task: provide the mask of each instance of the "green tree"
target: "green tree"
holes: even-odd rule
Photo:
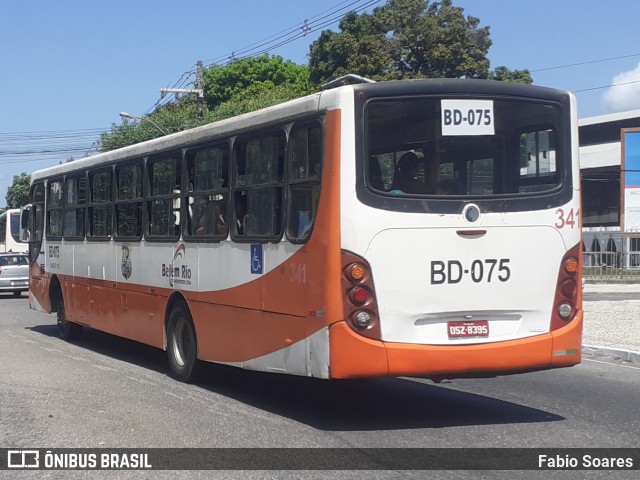
[[[12,184],[8,189],[7,194],[5,198],[7,203],[7,208],[19,208],[29,203],[30,179],[30,174],[24,172],[19,175],[14,175]]]
[[[197,120],[195,100],[189,99],[184,99],[178,102],[167,104],[149,115],[135,121],[123,120],[122,124],[112,124],[111,131],[101,134],[101,151],[104,152],[127,146],[200,125],[202,121]]]
[[[308,79],[309,75],[308,67],[296,64],[279,56],[270,56],[266,54],[258,57],[252,57],[236,60],[225,66],[213,66],[204,70],[203,75],[205,83],[205,100],[209,110],[214,110],[225,102],[232,101],[240,101],[267,94],[277,87],[283,87],[290,91],[289,99],[305,95],[311,92],[313,88]]]
[[[310,80],[315,84],[322,84],[328,80],[352,73],[379,80],[393,78],[395,69],[391,44],[386,36],[387,28],[382,23],[379,15],[372,15],[366,13],[359,15],[351,11],[339,22],[340,34],[329,30],[323,31],[317,41],[310,45]]]
[[[501,81],[505,81],[515,83],[529,84],[533,83],[533,80],[528,69],[520,70],[511,70],[504,66],[499,66],[489,73],[489,79]]]
[[[486,55],[492,43],[488,26],[481,26],[478,18],[464,15],[464,9],[453,5],[451,0],[432,2],[425,0],[390,0],[384,6],[374,9],[371,14],[348,13],[339,24],[340,32],[324,31],[310,47],[310,80],[317,85],[350,72],[377,80],[424,78],[491,78],[523,81],[527,78],[517,70],[513,75],[505,66],[494,76],[489,69],[490,63]]]
[[[311,93],[314,89],[308,79],[309,75],[308,67],[285,61],[281,57],[264,55],[260,57],[248,58],[235,61],[225,66],[214,66],[202,72],[205,83],[205,110],[203,119],[197,119],[195,98],[190,96],[164,106],[147,116],[135,122],[125,120],[121,125],[113,124],[110,131],[101,135],[101,151],[107,151],[155,138],[163,135],[162,131],[172,133],[276,104]]]

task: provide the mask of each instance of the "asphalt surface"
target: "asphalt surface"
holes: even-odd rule
[[[583,355],[588,356],[604,356],[640,364],[640,283],[606,284],[597,284],[587,283],[584,287],[584,301],[583,305],[585,314],[583,337]]]

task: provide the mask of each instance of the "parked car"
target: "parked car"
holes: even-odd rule
[[[0,292],[13,292],[14,296],[18,297],[23,292],[29,291],[29,265],[28,258],[26,254],[7,252],[9,253],[0,253]]]

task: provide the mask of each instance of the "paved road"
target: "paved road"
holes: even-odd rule
[[[0,446],[55,448],[70,447],[342,447],[624,447],[640,445],[640,417],[637,413],[637,401],[640,390],[640,368],[613,361],[590,359],[573,368],[490,379],[458,380],[437,385],[421,379],[382,379],[342,382],[334,382],[210,367],[205,380],[197,385],[180,384],[167,377],[164,352],[89,329],[80,343],[67,343],[57,339],[53,317],[27,310],[27,299],[0,298],[0,378],[3,386],[0,390]],[[513,478],[515,472],[322,472],[322,478]],[[151,472],[134,478],[319,478],[318,472],[257,472],[250,475],[237,472]],[[590,472],[589,478],[629,478],[628,472]],[[26,478],[61,478],[60,472],[42,472]],[[541,478],[537,472],[518,472],[518,478]],[[575,472],[561,478],[584,478],[584,472]],[[106,472],[95,472],[95,478],[105,478]],[[113,473],[109,478],[124,478]]]

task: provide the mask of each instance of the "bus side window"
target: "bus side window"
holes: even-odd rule
[[[235,235],[246,235],[250,233],[247,230],[247,225],[249,231],[256,228],[255,227],[250,219],[247,208],[247,191],[243,191],[239,192],[235,192],[234,199],[234,209],[235,207],[234,216],[235,221],[234,228]]]
[[[234,215],[232,233],[233,240],[246,241],[256,240],[269,241],[279,241],[282,233],[283,174],[286,139],[283,129],[241,140],[236,143],[233,166],[235,170],[233,198],[234,204],[232,208]]]
[[[177,239],[180,233],[180,165],[180,154],[176,154],[147,161],[148,183],[147,215],[148,223],[146,233],[152,238]]]
[[[321,163],[322,155],[322,129],[319,124],[295,126],[290,136],[289,143],[289,186],[286,233],[289,240],[295,243],[304,243],[310,236],[315,218],[320,195]]]
[[[103,169],[89,172],[89,186],[90,190],[89,199],[89,207],[88,212],[89,228],[87,235],[94,238],[109,239],[112,233],[112,216],[113,212],[112,195],[112,169]]]
[[[31,201],[33,206],[32,220],[31,218],[33,232],[32,233],[32,242],[41,242],[43,238],[44,224],[44,212],[45,190],[43,183],[34,184],[31,197]],[[39,251],[39,247],[35,250]]]
[[[139,239],[142,233],[142,163],[135,164],[116,167],[116,208],[115,213],[116,221],[115,228],[117,237],[130,237]]]
[[[47,208],[47,220],[46,225],[47,229],[46,233],[48,238],[59,238],[62,236],[63,224],[63,184],[62,180],[49,181],[47,192],[48,197]]]
[[[187,152],[188,191],[184,198],[187,203],[188,221],[186,233],[187,237],[194,236],[207,237],[203,240],[221,240],[227,237],[228,231],[227,211],[228,205],[228,164],[230,156],[230,148],[227,142],[219,145]],[[199,237],[197,241],[203,241]]]
[[[64,239],[80,239],[84,238],[85,211],[86,179],[84,174],[80,176],[68,177],[65,180],[64,205],[65,212],[64,215]]]

